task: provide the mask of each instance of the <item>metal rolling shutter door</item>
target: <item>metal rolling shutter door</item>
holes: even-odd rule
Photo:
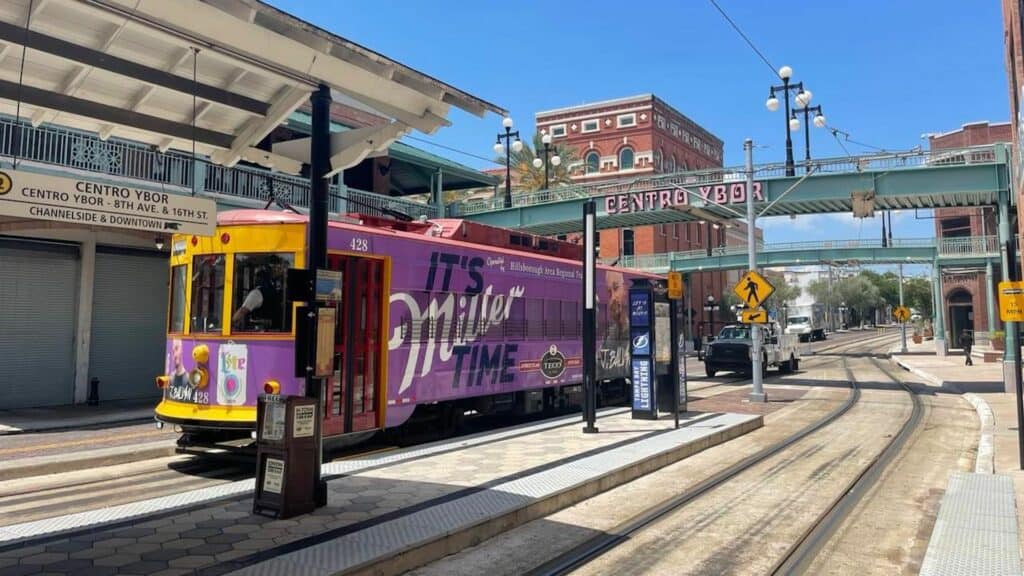
[[[0,409],[72,404],[73,400],[75,343],[75,329],[77,317],[78,269],[78,250],[76,246],[30,242],[0,238]]]
[[[159,394],[153,379],[162,372],[164,364],[169,269],[166,255],[154,255],[119,252],[97,247],[89,378],[99,378],[99,401],[150,398],[157,398]]]

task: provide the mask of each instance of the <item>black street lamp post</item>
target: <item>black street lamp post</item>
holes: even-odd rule
[[[772,112],[777,111],[779,102],[776,96],[776,91],[782,91],[784,96],[785,108],[786,136],[786,176],[793,176],[795,172],[792,151],[791,131],[799,128],[798,122],[790,118],[789,93],[792,89],[797,91],[796,102],[802,106],[806,106],[809,101],[810,94],[804,92],[802,82],[790,83],[792,75],[792,67],[784,66],[779,69],[778,75],[783,81],[783,86],[770,86],[770,96],[766,103],[768,110]]]
[[[499,133],[497,136],[497,141],[493,148],[496,154],[500,154],[503,147],[506,155],[506,187],[504,205],[507,208],[512,207],[510,166],[510,149],[518,152],[522,150],[523,145],[519,137],[519,132],[511,130],[514,121],[509,117],[505,117],[502,122],[505,130],[504,134]],[[515,136],[515,140],[511,141],[513,136]],[[502,146],[502,140],[506,142]]]
[[[543,165],[545,173],[544,176],[544,189],[549,190],[549,162],[548,158],[551,150],[550,146],[552,138],[550,134],[545,134],[542,136],[544,160],[538,157],[533,160],[534,167],[539,168]],[[560,165],[561,161],[560,157],[557,153],[550,158],[550,165],[556,167]]]
[[[708,336],[711,337],[714,335],[713,324],[713,311],[717,308],[715,299],[713,295],[708,295],[706,301],[705,310],[708,312],[707,331]]]
[[[825,127],[826,122],[820,105],[816,106],[809,106],[805,105],[804,107],[793,111],[791,115],[791,123],[795,120],[798,124],[797,112],[802,112],[805,136],[805,170],[809,172],[811,159],[810,150],[809,123],[809,116],[811,112],[815,113],[813,120],[814,125],[819,128]],[[811,96],[810,90],[802,93],[807,95],[805,102],[809,103]]]

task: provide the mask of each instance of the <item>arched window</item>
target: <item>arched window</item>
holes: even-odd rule
[[[600,155],[595,151],[590,151],[586,156],[586,174],[595,173],[599,172],[600,168]]]
[[[619,153],[619,170],[628,170],[634,168],[634,152],[632,148],[628,147],[624,147]]]
[[[949,295],[947,299],[950,304],[972,304],[973,300],[972,295],[966,289],[958,289]]]
[[[672,172],[676,171],[676,159],[673,153],[666,161],[666,172]]]
[[[656,171],[660,172],[663,167],[662,160],[663,162],[663,154],[660,149],[655,151],[654,156],[654,166]]]

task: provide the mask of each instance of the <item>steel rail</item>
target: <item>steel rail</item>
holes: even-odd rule
[[[875,358],[870,358],[881,372],[904,389],[911,397],[913,407],[910,415],[904,422],[897,434],[888,442],[886,446],[871,462],[848,486],[774,565],[770,574],[802,574],[806,572],[835,532],[871,489],[876,485],[882,474],[897,455],[901,453],[908,440],[919,427],[923,413],[923,406],[918,394],[902,380],[896,377]]]
[[[822,418],[779,442],[753,454],[702,481],[689,490],[636,515],[608,531],[590,539],[526,573],[530,576],[544,576],[565,574],[587,564],[628,540],[635,534],[730,480],[766,459],[779,453],[803,439],[833,423],[849,411],[860,400],[860,389],[844,359],[844,364],[851,390],[844,403]],[[859,341],[848,344],[851,349],[869,346],[872,342],[866,343]]]

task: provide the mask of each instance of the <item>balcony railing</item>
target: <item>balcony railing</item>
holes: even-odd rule
[[[194,187],[197,193],[212,193],[264,202],[271,200],[270,191],[277,197],[297,207],[309,208],[309,179],[243,166],[229,168],[176,152],[162,153],[146,145],[113,139],[103,140],[92,134],[71,129],[48,126],[33,127],[8,117],[0,117],[0,157],[91,172],[118,179],[138,181],[190,190]],[[438,216],[435,206],[340,186],[331,185],[332,207],[340,207],[346,198],[353,200],[351,210],[373,215],[383,215],[386,210],[396,210],[415,218],[424,215],[430,218]]]
[[[998,238],[994,236],[977,237],[942,238],[939,243],[939,257],[969,256],[986,254],[989,255],[999,254],[999,249]]]

